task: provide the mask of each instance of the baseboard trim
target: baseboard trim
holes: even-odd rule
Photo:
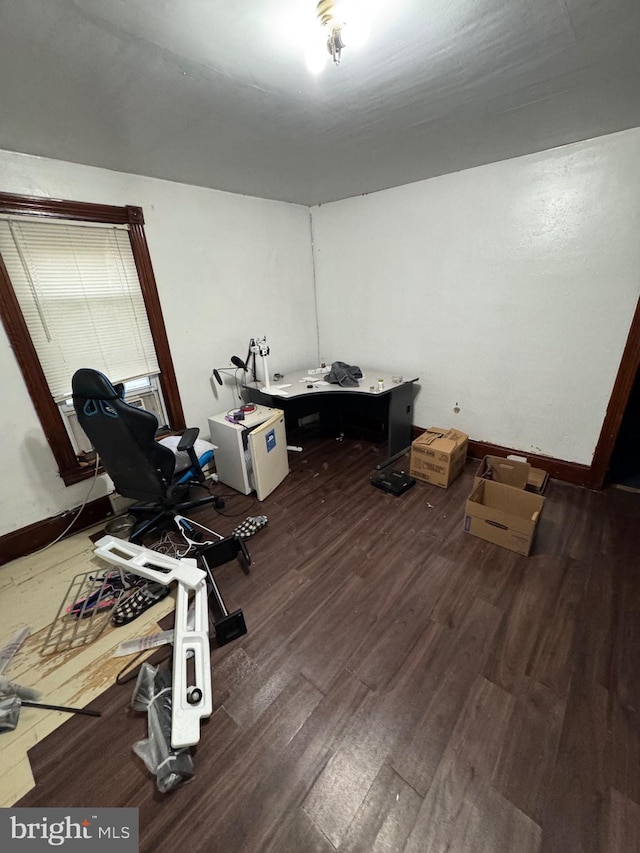
[[[17,558],[34,552],[42,548],[54,540],[63,532],[77,511],[77,508],[60,515],[39,521],[0,537],[0,566]],[[65,537],[86,529],[105,520],[114,514],[108,497],[104,496],[88,503],[84,508],[68,532]]]
[[[578,463],[570,462],[536,454],[526,453],[517,449],[513,449],[482,441],[468,440],[468,457],[481,459],[486,455],[492,455],[505,457],[512,454],[526,456],[528,462],[533,466],[547,471],[550,477],[587,488],[593,488],[591,467]],[[426,430],[415,426],[412,429],[412,439],[416,438]]]

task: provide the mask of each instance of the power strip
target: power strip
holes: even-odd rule
[[[315,375],[324,374],[330,371],[329,370],[329,369],[325,367],[321,367],[317,368],[309,369],[307,372],[308,375]]]

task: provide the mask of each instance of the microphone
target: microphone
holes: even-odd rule
[[[232,356],[230,360],[233,366],[246,372],[247,368],[246,364],[237,356]],[[215,379],[220,386],[223,386],[223,381],[220,375],[220,369],[225,373],[226,368],[213,368],[212,372]]]

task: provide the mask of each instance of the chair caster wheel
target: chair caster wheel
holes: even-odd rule
[[[225,505],[225,500],[222,498],[217,497],[214,502],[214,507],[217,509],[224,509]]]

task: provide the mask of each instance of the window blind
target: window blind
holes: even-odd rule
[[[53,397],[58,402],[71,396],[71,379],[76,369],[87,366],[99,369],[114,382],[127,381],[143,376],[159,373],[157,358],[126,227],[96,226],[51,222],[2,219],[0,223],[0,251]]]

